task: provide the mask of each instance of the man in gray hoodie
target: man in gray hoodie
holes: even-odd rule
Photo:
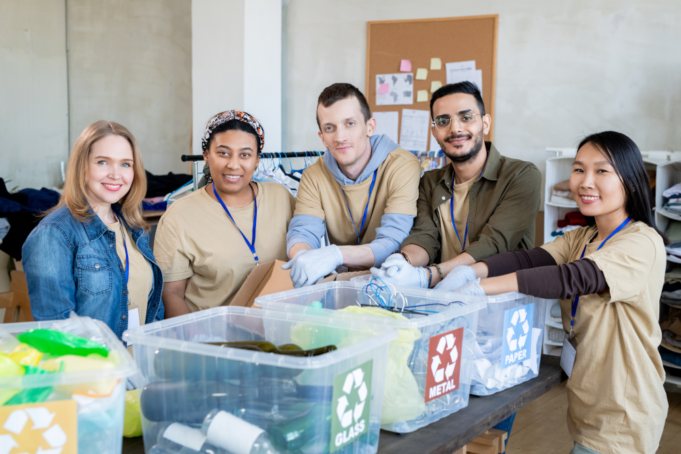
[[[412,153],[401,148],[385,135],[373,136],[377,121],[372,118],[366,98],[356,87],[345,83],[337,83],[326,88],[319,97],[317,111],[319,135],[326,149],[325,156],[304,171],[298,191],[295,212],[287,234],[287,251],[291,260],[281,268],[291,270],[291,277],[295,288],[313,284],[342,265],[351,269],[366,269],[380,266],[389,255],[399,249],[401,243],[408,235],[417,212],[416,206],[421,168],[417,159]],[[329,246],[321,247],[321,238],[328,233]]]

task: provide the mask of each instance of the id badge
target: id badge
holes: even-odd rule
[[[561,367],[565,372],[570,379],[571,376],[576,356],[576,343],[575,339],[569,339],[569,336],[564,339],[560,362]]]

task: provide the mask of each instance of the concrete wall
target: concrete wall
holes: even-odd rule
[[[54,186],[60,182],[60,162],[68,159],[68,111],[65,36],[65,10],[63,1],[47,0],[1,0],[0,5],[0,177],[13,180],[8,184],[10,190],[15,186],[28,187]]]
[[[495,142],[502,154],[532,161],[544,171],[547,147],[574,147],[585,134],[611,128],[630,135],[643,150],[681,150],[681,77],[681,60],[678,56],[678,45],[681,41],[681,3],[677,0],[578,0],[567,2],[486,0],[481,2],[428,0],[346,0],[342,2],[327,0],[290,0],[284,4],[284,57],[285,83],[284,90],[285,148],[291,150],[322,149],[315,118],[316,100],[322,89],[333,82],[351,82],[364,91],[365,79],[367,21],[499,14]]]
[[[67,0],[69,82],[70,90],[70,136],[72,146],[84,128],[96,120],[105,119],[118,122],[130,129],[138,141],[142,152],[145,168],[153,173],[188,172],[188,165],[180,161],[180,155],[190,153],[192,114],[192,42],[191,0]]]

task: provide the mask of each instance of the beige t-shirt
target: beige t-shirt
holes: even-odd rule
[[[420,167],[418,160],[411,152],[398,148],[388,154],[384,161],[378,168],[374,188],[369,201],[364,228],[360,230],[370,188],[372,177],[356,185],[342,186],[352,215],[351,219],[341,187],[325,164],[322,158],[304,171],[297,195],[295,214],[315,216],[325,221],[330,243],[337,245],[358,245],[357,235],[352,223],[352,218],[361,239],[361,244],[369,244],[376,238],[376,228],[380,227],[382,215],[390,213],[412,215],[417,215],[416,203],[419,191]]]
[[[128,255],[130,260],[128,290],[129,301],[128,306],[129,311],[133,309],[137,308],[139,312],[139,321],[140,325],[144,325],[145,321],[149,296],[153,286],[153,272],[151,265],[137,248],[132,238],[127,229],[123,229],[125,233],[125,239],[128,251]],[[108,228],[116,234],[116,250],[121,262],[122,266],[125,266],[126,258],[125,250],[119,222],[118,221],[112,224],[106,224]],[[128,320],[129,327],[131,325],[130,319]]]
[[[457,236],[451,220],[450,205],[450,199],[443,203],[438,208],[438,215],[440,219],[441,251],[441,261],[444,262],[456,257],[462,252],[461,241],[465,241],[465,247],[470,243],[466,234],[466,228],[469,211],[469,193],[472,186],[480,178],[474,177],[466,182],[454,185],[454,205],[453,209],[460,240]]]
[[[667,399],[663,386],[665,375],[660,355],[657,349],[661,341],[661,331],[658,323],[659,313],[659,299],[664,281],[666,254],[662,239],[653,229],[640,222],[630,224],[612,238],[597,252],[600,242],[589,243],[584,257],[593,260],[605,276],[609,289],[605,292],[580,297],[576,313],[574,330],[577,342],[576,357],[571,378],[568,382],[568,429],[575,441],[602,454],[655,453],[660,441],[668,409]],[[596,235],[596,227],[586,227],[567,232],[564,236],[542,246],[560,265],[579,259],[585,244]],[[567,333],[570,329],[572,300],[562,300],[561,305],[563,326]]]
[[[185,301],[192,312],[229,304],[251,271],[256,265],[253,255],[243,238],[218,201],[211,198],[207,191],[213,189],[211,184],[173,203],[160,220],[154,243],[154,252],[156,260],[163,272],[165,282],[171,282],[188,279],[185,292]],[[261,264],[278,259],[287,261],[286,244],[286,232],[294,210],[295,200],[284,186],[276,183],[265,183],[257,182],[258,192],[257,196],[258,212],[255,247]],[[248,240],[252,241],[254,206],[253,202],[242,208],[228,208],[236,223]]]

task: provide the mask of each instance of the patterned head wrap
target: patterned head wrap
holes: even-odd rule
[[[210,139],[215,129],[219,126],[229,121],[234,120],[240,121],[248,124],[254,129],[260,140],[260,152],[264,147],[265,142],[264,137],[264,131],[262,127],[256,119],[246,112],[235,110],[229,110],[218,114],[211,118],[207,123],[202,140],[202,150],[205,151],[208,149]]]

